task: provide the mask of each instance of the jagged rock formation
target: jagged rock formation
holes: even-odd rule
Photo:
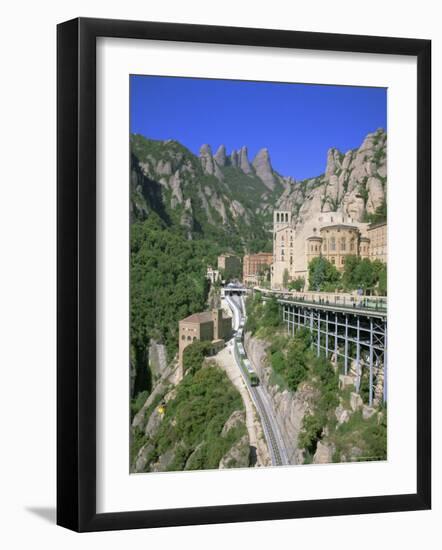
[[[239,154],[239,168],[246,174],[250,174],[253,172],[248,159],[248,151],[246,146],[244,146],[240,149]]]
[[[367,135],[360,147],[344,153],[333,147],[328,150],[324,174],[298,182],[290,176],[282,176],[273,169],[268,149],[262,148],[250,163],[247,147],[243,146],[227,155],[225,145],[220,145],[213,156],[210,144],[202,144],[198,157],[176,141],[153,141],[138,135],[132,136],[131,203],[132,220],[145,218],[152,209],[170,223],[177,223],[185,228],[190,239],[197,232],[204,232],[204,227],[211,225],[227,232],[244,236],[243,225],[249,226],[247,234],[252,239],[257,237],[268,241],[272,210],[276,208],[292,211],[297,229],[301,229],[320,212],[339,212],[359,222],[365,221],[387,202],[387,134],[380,129]]]
[[[205,144],[200,147],[200,158],[202,167],[204,172],[210,175],[214,174],[215,168],[210,145]]]
[[[220,145],[215,155],[214,154],[214,159],[220,168],[226,166],[227,162],[226,150],[225,145]]]
[[[271,165],[269,151],[265,148],[259,151],[255,157],[253,161],[253,166],[255,170],[257,175],[264,183],[268,189],[272,190],[275,188],[276,182],[275,176]]]
[[[302,181],[295,185],[288,186],[277,202],[278,208],[289,209],[296,214],[298,225],[303,224],[320,212],[338,211],[360,222],[366,221],[367,215],[372,214],[387,200],[386,178],[387,174],[387,134],[381,129],[368,135],[358,149],[350,150],[344,154],[333,147],[328,152],[325,173],[321,176]]]

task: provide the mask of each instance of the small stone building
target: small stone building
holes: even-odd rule
[[[222,308],[218,308],[211,311],[196,313],[189,316],[179,322],[179,364],[182,371],[183,367],[183,354],[186,347],[195,341],[207,341],[212,342],[214,353],[222,346],[224,341],[230,337],[232,332],[232,317],[224,317]]]

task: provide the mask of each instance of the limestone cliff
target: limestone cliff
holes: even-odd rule
[[[288,187],[277,201],[278,208],[290,210],[296,214],[297,225],[303,225],[320,212],[338,211],[360,222],[366,221],[369,214],[373,214],[387,199],[387,134],[380,129],[373,133],[368,134],[359,148],[342,153],[335,148],[329,149],[324,174],[320,176],[302,181]]]

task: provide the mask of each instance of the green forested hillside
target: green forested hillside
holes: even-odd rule
[[[256,251],[271,249],[270,227],[271,211],[263,212],[263,204],[273,203],[277,194],[281,192],[280,186],[271,195],[261,180],[253,174],[246,175],[238,168],[227,166],[220,168],[219,177],[204,172],[199,159],[185,147],[175,141],[159,142],[136,134],[131,136],[131,197],[133,220],[143,220],[152,212],[157,212],[168,225],[186,227],[188,237],[195,239],[206,238],[224,248],[241,253],[245,250]]]
[[[232,385],[224,372],[213,364],[204,364],[204,349],[199,353],[198,347],[204,348],[204,343],[196,342],[186,349],[184,362],[187,374],[167,401],[164,414],[154,412],[156,420],[151,428],[144,432],[137,429],[133,433],[132,464],[141,450],[144,461],[143,469],[138,471],[189,470],[218,468],[221,459],[225,458],[225,467],[249,466],[249,448],[243,410],[244,406],[240,394]],[[234,447],[236,452],[231,453]]]

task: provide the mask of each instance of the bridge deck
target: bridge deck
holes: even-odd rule
[[[370,307],[361,307],[360,305],[354,304],[353,306],[349,304],[325,303],[311,301],[291,299],[284,299],[280,298],[277,299],[278,303],[320,309],[324,311],[347,313],[351,313],[355,315],[361,315],[375,317],[382,319],[387,318],[387,310],[382,308]]]

